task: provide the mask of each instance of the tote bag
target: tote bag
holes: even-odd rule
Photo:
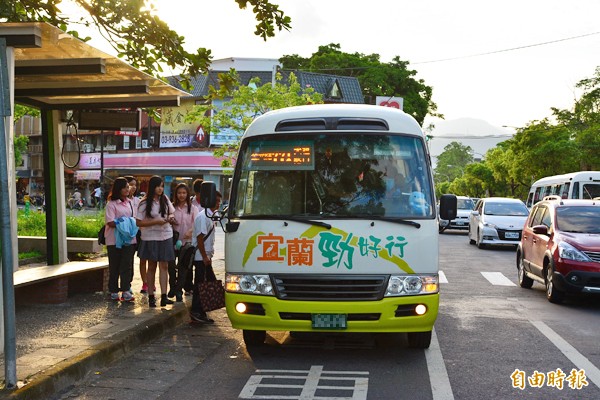
[[[199,283],[198,291],[199,289],[200,302],[204,311],[211,311],[225,307],[225,290],[223,284],[221,280],[215,280],[211,281],[207,281]]]

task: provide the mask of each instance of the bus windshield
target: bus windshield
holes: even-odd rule
[[[243,143],[237,163],[236,177],[232,191],[232,215],[236,217],[287,216],[314,218],[347,218],[373,216],[392,218],[432,218],[434,201],[423,139],[412,136],[338,133],[332,134],[315,133],[311,134],[287,134],[250,137]]]

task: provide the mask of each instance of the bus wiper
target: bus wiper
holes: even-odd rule
[[[331,229],[333,227],[329,224],[321,221],[310,220],[310,219],[297,218],[285,215],[247,215],[243,218],[252,219],[266,219],[287,220],[312,225],[319,226],[323,227],[327,229]]]
[[[326,229],[330,229],[333,227],[329,224],[321,221],[317,221],[308,219],[297,218],[285,216],[276,216],[277,219],[285,219],[296,222],[325,227]]]
[[[400,224],[408,225],[413,226],[418,229],[421,227],[421,224],[417,222],[410,220],[399,218],[384,217],[378,216],[366,216],[360,218],[367,218],[379,220],[388,222],[392,222]]]

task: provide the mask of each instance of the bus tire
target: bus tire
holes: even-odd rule
[[[408,340],[408,344],[410,348],[415,348],[426,349],[430,347],[431,340],[432,336],[432,331],[428,331],[424,332],[408,332],[407,334]]]
[[[254,330],[243,330],[243,337],[246,347],[255,347],[263,345],[266,338],[266,331]]]

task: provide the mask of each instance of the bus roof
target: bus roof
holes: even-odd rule
[[[401,133],[424,136],[420,127],[413,117],[395,108],[371,105],[341,104],[320,104],[291,107],[270,111],[255,119],[246,130],[244,137],[277,132],[284,133],[296,131],[314,131],[318,130],[357,131],[376,132],[374,131]],[[371,120],[378,120],[382,122],[377,129],[369,128],[369,124],[364,122]],[[340,119],[348,123],[331,126],[326,119]],[[286,128],[282,128],[281,121],[287,122]],[[321,120],[322,124],[314,123]]]
[[[562,183],[568,181],[600,181],[600,171],[581,171],[559,175],[551,176],[542,178],[536,181],[532,185],[532,187],[543,185],[553,184],[558,183]]]

